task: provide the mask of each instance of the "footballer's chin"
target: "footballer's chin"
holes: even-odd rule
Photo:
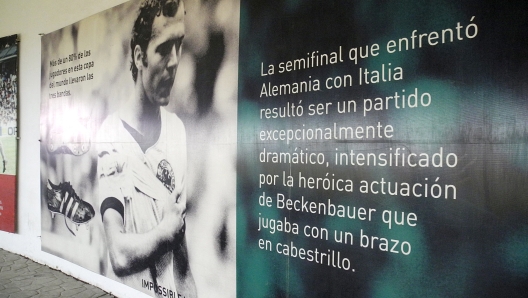
[[[160,96],[158,98],[157,102],[159,106],[167,106],[169,102],[169,99],[170,91],[169,94],[166,96],[160,94]]]

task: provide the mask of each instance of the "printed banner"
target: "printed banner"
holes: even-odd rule
[[[242,1],[239,74],[237,201],[237,297],[525,297],[528,280],[528,102],[527,98],[528,62],[526,4],[521,1],[314,1]]]
[[[6,37],[0,38],[0,155],[2,162],[0,165],[0,230],[10,232],[16,232],[16,185],[17,163],[18,95],[18,42],[17,35],[13,35]]]
[[[41,177],[42,189],[42,249],[148,294],[165,297],[524,297],[528,280],[528,167],[527,35],[525,2],[463,1],[246,1],[147,0],[130,1],[42,37]]]
[[[43,36],[42,40],[41,121],[42,246],[43,250],[156,297],[234,297],[236,292],[235,259],[236,230],[235,207],[236,131],[239,5],[237,0],[212,1],[148,0],[144,1],[130,1]]]

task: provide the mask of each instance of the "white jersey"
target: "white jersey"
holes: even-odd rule
[[[100,206],[106,198],[116,198],[123,206],[124,229],[126,233],[135,233],[139,234],[147,232],[160,223],[161,219],[161,203],[175,192],[181,196],[185,196],[186,149],[185,131],[182,121],[175,115],[161,108],[161,131],[158,140],[148,148],[141,148],[117,113],[109,115],[102,124],[98,134],[98,165]],[[111,277],[148,294],[153,294],[152,287],[144,283],[153,283],[167,291],[176,292],[173,258],[172,250],[156,260],[155,268],[148,268],[141,272],[124,277],[116,277],[109,262],[107,277]]]

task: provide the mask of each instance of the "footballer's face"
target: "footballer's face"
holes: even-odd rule
[[[144,99],[153,104],[161,106],[166,106],[169,102],[169,96],[174,82],[177,69],[180,61],[182,44],[185,33],[184,20],[185,11],[183,1],[179,1],[179,6],[174,17],[168,17],[163,14],[155,17],[152,27],[152,36],[144,54],[139,61],[142,65],[139,72],[141,81],[144,91]]]

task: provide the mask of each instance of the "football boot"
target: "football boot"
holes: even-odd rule
[[[67,218],[76,225],[78,230],[79,225],[88,223],[95,215],[95,212],[93,206],[79,197],[69,182],[63,182],[56,185],[49,180],[48,179],[47,188],[47,194],[46,198],[49,211],[51,212],[52,218],[54,218],[55,214],[60,214]]]

